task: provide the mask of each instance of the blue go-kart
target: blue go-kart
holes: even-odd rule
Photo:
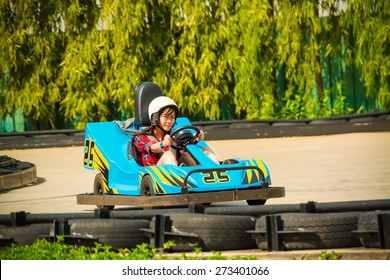
[[[153,99],[163,95],[161,89],[155,84],[151,82],[144,82],[137,86],[135,93],[135,118],[126,121],[98,122],[88,123],[86,127],[83,165],[86,169],[98,171],[94,181],[94,192],[90,194],[82,194],[77,196],[78,204],[89,204],[112,209],[116,205],[140,206],[144,207],[201,204],[209,204],[214,202],[244,200],[250,205],[262,205],[270,198],[284,197],[284,187],[270,187],[271,181],[269,169],[261,159],[229,159],[216,163],[204,153],[203,148],[210,148],[204,140],[197,142],[197,136],[200,130],[184,117],[178,117],[170,135],[174,141],[174,148],[184,151],[194,159],[195,165],[177,166],[166,164],[154,166],[142,166],[139,162],[139,152],[133,142],[134,136],[144,128],[150,126],[150,122],[148,114],[148,106]]]

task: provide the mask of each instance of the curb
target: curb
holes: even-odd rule
[[[223,251],[222,256],[226,257],[230,259],[241,257],[254,257],[259,260],[321,260],[320,256],[322,256],[326,253],[327,255],[332,256],[334,252],[341,255],[339,260],[390,260],[390,249],[368,249],[358,247],[360,248],[340,248],[333,250],[312,250],[290,251],[284,251],[270,252],[257,249],[233,251]],[[185,253],[186,257],[197,257],[206,259],[206,258],[214,256],[212,252],[203,252],[197,255],[194,253]],[[163,256],[169,259],[182,258],[183,253],[167,253],[162,255]]]

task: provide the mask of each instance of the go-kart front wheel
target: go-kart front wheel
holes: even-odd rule
[[[140,189],[140,195],[143,196],[153,196],[155,195],[152,178],[148,175],[145,175],[142,179]],[[143,207],[144,210],[152,209],[157,208],[152,206],[150,207]]]
[[[148,175],[146,175],[142,178],[141,185],[141,191],[140,195],[143,196],[153,196],[155,195],[152,178]]]
[[[99,173],[95,176],[94,183],[94,194],[97,195],[105,195],[104,191],[102,174],[100,173]],[[115,206],[97,205],[95,206],[100,209],[106,209],[110,210],[114,209]]]

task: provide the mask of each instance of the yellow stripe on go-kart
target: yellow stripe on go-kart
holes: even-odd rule
[[[84,151],[84,165],[89,168],[100,171],[102,175],[102,181],[104,192],[107,193],[118,194],[118,191],[115,189],[110,189],[108,186],[108,180],[109,164],[97,146],[95,140],[89,137],[85,140]]]
[[[152,176],[152,178],[154,174],[158,179],[158,181],[160,181],[165,184],[170,184],[172,185],[175,181],[171,176],[170,174],[166,172],[164,168],[160,166],[152,166],[151,169],[154,173]]]
[[[162,186],[162,184],[180,188],[183,186],[184,182],[184,178],[175,172],[171,170],[168,171],[165,167],[161,166],[152,166],[148,167],[150,170],[149,174],[151,177],[154,183],[154,188],[156,191],[156,193],[166,193],[166,191]],[[188,183],[188,188],[192,188],[193,186],[192,184]]]
[[[255,183],[256,182],[260,181],[260,175],[258,171],[250,169],[247,169],[245,174],[244,181],[249,182],[247,183],[252,183],[252,179]],[[246,163],[246,166],[256,166],[260,168],[264,175],[264,178],[266,178],[268,174],[268,173],[262,161],[257,159],[253,160],[248,160],[250,161]],[[255,176],[256,178],[253,177]]]

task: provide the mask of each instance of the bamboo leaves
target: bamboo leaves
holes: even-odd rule
[[[177,102],[183,114],[195,119],[270,118],[296,118],[319,117],[333,113],[350,112],[347,95],[348,85],[339,87],[347,78],[337,72],[352,67],[361,78],[368,96],[377,96],[378,109],[388,110],[390,106],[389,86],[390,58],[390,5],[388,0],[246,0],[170,0],[166,1],[90,0],[38,1],[32,0],[18,1],[0,0],[0,35],[2,39],[0,46],[0,119],[20,108],[25,115],[40,121],[44,120],[46,128],[55,127],[58,113],[81,129],[88,121],[103,121],[133,116],[133,90],[139,82],[147,80],[159,84],[165,93]],[[356,111],[360,104],[355,104]]]
[[[350,48],[353,55],[353,63],[362,70],[362,77],[368,96],[378,92],[378,103],[383,109],[388,109],[390,105],[390,95],[389,91],[390,81],[389,74],[390,70],[390,5],[389,1],[383,0],[379,0],[374,2],[367,0],[351,0],[348,4],[343,22],[346,27],[352,30],[352,35],[355,39],[356,44]]]

